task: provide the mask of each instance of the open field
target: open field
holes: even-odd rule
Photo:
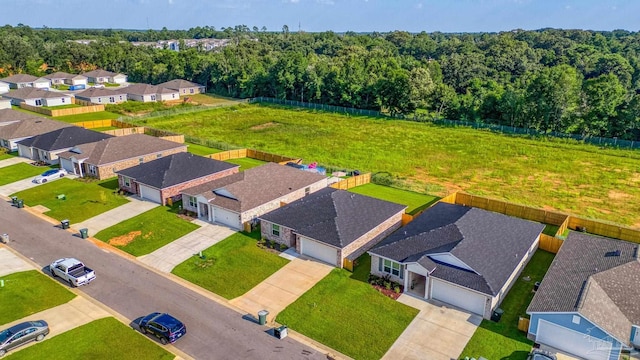
[[[228,98],[221,97],[210,94],[192,94],[185,96],[190,98],[192,102],[202,105],[212,106],[229,105],[237,104],[238,101]]]
[[[531,139],[463,128],[443,127],[425,123],[352,116],[265,105],[240,105],[213,109],[209,111],[145,119],[145,125],[279,154],[304,158],[305,162],[316,161],[322,164],[374,172],[387,171],[409,183],[414,190],[441,196],[457,190],[547,209],[552,209],[583,216],[612,221],[640,228],[637,215],[640,211],[640,152],[628,150],[602,149],[595,146],[560,140]]]

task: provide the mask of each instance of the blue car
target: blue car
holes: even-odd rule
[[[154,312],[142,318],[138,323],[140,330],[143,334],[152,334],[158,338],[163,345],[174,342],[186,334],[186,326],[180,321],[174,317],[166,313]]]

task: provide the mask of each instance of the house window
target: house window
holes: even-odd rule
[[[190,89],[190,93],[193,94],[194,93],[194,89],[192,89],[194,88]]]
[[[392,261],[388,259],[380,259],[380,271],[393,275],[397,277],[403,278],[403,275],[401,270],[401,266],[399,263]]]
[[[156,100],[156,96],[155,95],[151,95],[151,100],[154,101]]]
[[[123,96],[121,96],[123,95],[119,96],[119,100],[123,100]]]
[[[130,179],[126,177],[124,177],[124,184],[126,187],[130,187],[131,185]]]
[[[305,196],[310,194],[310,187],[306,187],[305,190]]]
[[[89,173],[93,175],[97,175],[97,169],[95,165],[90,165],[88,166],[89,172]]]
[[[35,99],[35,105],[38,106],[42,106],[42,101],[41,99],[37,99],[36,101]]]
[[[280,237],[280,226],[275,224],[273,224],[272,227],[272,235]]]
[[[193,208],[197,207],[197,201],[195,197],[189,196],[189,206]]]
[[[65,98],[61,98],[61,102],[64,103],[65,103]]]
[[[112,103],[116,102],[115,101],[115,98],[113,97],[109,97],[109,101]]]
[[[98,98],[98,102],[101,103],[101,98]]]

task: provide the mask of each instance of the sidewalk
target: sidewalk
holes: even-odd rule
[[[0,168],[9,166],[17,164],[22,162],[27,163],[33,162],[33,160],[22,157],[13,157],[8,159],[2,160],[0,160]]]
[[[31,270],[35,270],[35,268],[3,246],[0,246],[0,276],[8,275],[9,274]]]
[[[146,255],[140,256],[138,260],[155,269],[165,273],[170,273],[174,267],[185,261],[202,251],[212,246],[236,232],[237,231],[222,225],[213,224],[200,220],[194,220],[193,222],[201,227],[151,253]]]
[[[130,202],[79,223],[70,225],[76,230],[84,228],[88,229],[90,235],[92,236],[100,231],[154,208],[161,205],[150,201],[146,201],[134,196],[126,197]]]

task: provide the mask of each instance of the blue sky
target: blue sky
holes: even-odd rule
[[[212,26],[217,29],[239,25],[265,27],[270,31],[280,31],[285,24],[292,31],[302,30],[312,32],[331,30],[337,32],[352,31],[361,32],[402,30],[412,32],[461,32],[506,31],[514,29],[532,30],[548,27],[570,29],[605,30],[623,29],[633,31],[640,31],[640,0],[0,0],[0,25],[16,25],[20,23],[33,27],[72,28],[157,29],[186,29],[198,26]]]

